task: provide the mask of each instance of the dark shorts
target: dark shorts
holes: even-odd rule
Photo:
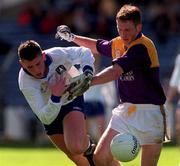
[[[83,96],[79,96],[81,97],[78,97],[72,102],[64,106],[62,106],[60,111],[57,117],[50,125],[45,125],[44,123],[44,127],[47,135],[59,134],[63,134],[63,120],[65,116],[69,113],[73,111],[79,111],[83,113],[84,115],[84,100]]]
[[[86,115],[88,117],[93,117],[103,115],[105,115],[105,109],[103,103],[99,101],[86,101],[84,105],[85,116]]]

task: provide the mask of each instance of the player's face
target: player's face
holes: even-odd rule
[[[131,42],[135,39],[138,34],[139,33],[140,33],[142,28],[140,27],[142,27],[141,24],[135,25],[133,21],[124,21],[118,20],[117,23],[117,28],[118,32],[122,39],[125,45],[125,46],[129,46]]]
[[[32,75],[36,78],[40,78],[44,77],[46,69],[46,68],[43,57],[41,56],[39,56],[37,57],[31,61],[25,60],[20,60],[20,62],[23,68],[25,69]]]

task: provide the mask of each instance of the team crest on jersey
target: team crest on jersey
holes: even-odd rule
[[[62,65],[60,65],[55,69],[57,73],[61,75],[62,74],[66,71],[66,68]]]
[[[48,89],[48,87],[47,83],[43,82],[41,85],[40,89],[42,93],[46,93]]]
[[[116,49],[115,52],[115,54],[116,58],[120,58],[121,57],[121,53],[120,49]]]

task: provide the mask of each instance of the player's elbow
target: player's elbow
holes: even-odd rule
[[[116,64],[114,66],[113,64],[113,69],[112,70],[114,71],[112,71],[114,79],[116,80],[117,79],[122,75],[123,71],[123,69],[121,68],[122,67]]]
[[[114,70],[113,74],[114,80],[117,80],[118,79],[120,75],[118,71],[116,70]]]
[[[46,125],[50,125],[53,121],[55,119],[50,119],[45,116],[40,116],[38,117],[41,122],[42,123]]]
[[[42,120],[41,118],[41,122],[46,125],[49,125],[53,122],[45,120],[44,119]]]

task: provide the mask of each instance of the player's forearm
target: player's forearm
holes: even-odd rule
[[[86,37],[73,34],[70,29],[67,25],[61,25],[57,27],[57,32],[55,36],[55,38],[63,39],[69,42],[73,42],[80,46],[84,46],[85,47],[90,48],[93,53],[96,54],[98,53],[96,47],[96,41],[98,40]]]
[[[42,96],[40,94],[39,96],[39,91],[36,89],[30,88],[32,89],[23,89],[22,91],[26,99],[32,110],[43,124],[48,124],[52,123],[57,116],[60,110],[63,103],[62,101],[61,103],[61,97],[57,97],[52,95],[47,102],[44,101]]]
[[[95,76],[94,75],[93,79],[91,83],[91,86],[95,85],[102,84],[113,81],[113,80],[117,80],[122,73],[123,72],[122,68],[118,67],[120,66],[115,65],[113,66],[111,66],[103,70]]]
[[[75,35],[74,41],[73,42],[80,46],[84,46],[85,47],[90,48],[93,53],[93,54],[97,54],[98,52],[96,48],[96,44],[97,40],[95,39],[90,38],[81,36]]]

